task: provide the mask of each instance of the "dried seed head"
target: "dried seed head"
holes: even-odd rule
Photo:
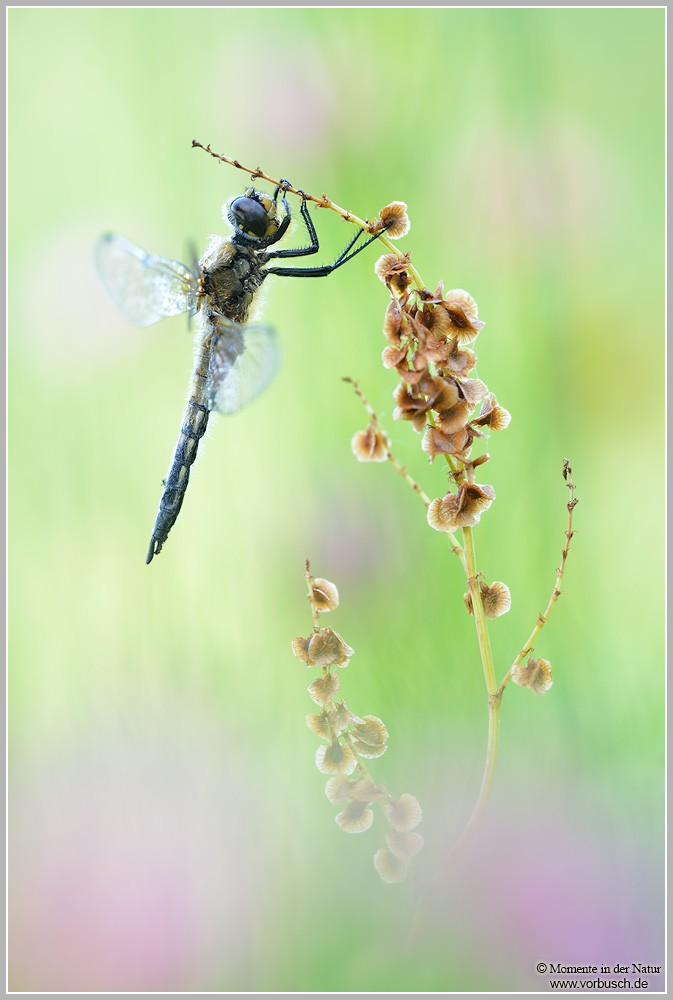
[[[329,666],[346,666],[354,652],[352,648],[348,646],[338,634],[328,627],[317,630],[311,637],[308,646],[308,654],[312,665]]]
[[[410,229],[410,225],[407,213],[407,205],[402,202],[393,202],[380,211],[379,216],[381,220],[387,228],[386,235],[393,239],[397,239],[406,235]]]
[[[389,796],[384,808],[387,819],[393,829],[400,832],[409,832],[421,822],[422,810],[417,798],[405,792],[398,801]]]
[[[313,701],[317,703],[320,707],[324,707],[332,701],[338,690],[340,683],[338,676],[327,673],[324,677],[316,678],[308,687],[308,692]]]
[[[496,618],[506,613],[511,608],[511,595],[508,587],[503,583],[495,580],[482,596],[485,613],[488,618]]]
[[[425,425],[427,412],[431,407],[432,403],[421,395],[409,390],[404,383],[400,383],[392,394],[396,404],[393,414],[394,419],[411,420],[416,428],[416,421],[421,421],[421,430]]]
[[[330,712],[329,719],[333,731],[338,734],[347,728],[351,724],[352,716],[343,700],[335,705],[334,709]]]
[[[292,648],[294,655],[308,665],[311,665],[309,657],[308,649],[311,637],[310,636],[306,638],[300,637],[295,637],[292,641]]]
[[[382,462],[388,459],[388,445],[385,437],[378,427],[371,422],[366,431],[357,431],[351,441],[351,450],[359,462]]]
[[[483,398],[487,392],[487,386],[479,379],[464,379],[459,384],[461,394],[467,403],[471,406],[475,406],[477,402]]]
[[[438,412],[436,420],[436,424],[443,433],[449,435],[453,434],[465,427],[469,418],[470,405],[463,400],[460,400],[451,407]]]
[[[449,342],[449,352],[447,357],[442,363],[442,372],[452,374],[461,377],[466,376],[475,366],[477,362],[477,356],[475,352],[469,348],[459,346],[458,339],[454,337]]]
[[[454,433],[449,435],[445,434],[437,427],[427,426],[425,432],[422,443],[422,448],[430,457],[431,463],[435,455],[443,454],[456,455],[462,458],[466,458],[472,443],[472,437],[467,427],[461,427]]]
[[[389,253],[381,256],[377,261],[375,265],[375,272],[382,282],[388,283],[389,279],[397,275],[406,274],[407,269],[410,262],[410,254],[399,255],[394,253]]]
[[[399,347],[401,342],[401,335],[403,320],[402,312],[399,304],[396,299],[391,299],[386,311],[384,322],[383,331],[384,335],[391,345]],[[381,258],[377,265],[385,258]]]
[[[474,300],[464,289],[456,289],[446,293],[444,300],[436,308],[446,310],[449,318],[451,334],[457,338],[459,344],[464,345],[473,341],[486,323],[478,320],[478,309]]]
[[[334,738],[330,725],[329,717],[327,712],[323,711],[320,715],[312,714],[306,715],[306,722],[308,727],[318,736],[323,739],[330,741]]]
[[[383,794],[381,786],[375,786],[371,779],[360,776],[352,778],[339,775],[329,779],[325,789],[328,799],[335,805],[351,800],[360,802],[369,803],[380,800]]]
[[[328,612],[333,610],[338,606],[339,600],[338,590],[335,584],[321,578],[316,578],[312,580],[311,589],[311,601],[316,611],[321,612]]]
[[[382,721],[376,717],[369,715],[363,717],[363,722],[354,724],[353,729],[354,736],[361,742],[373,747],[379,747],[386,743],[388,739],[388,732]]]
[[[337,775],[327,781],[325,789],[326,794],[330,802],[335,805],[344,803],[352,798],[351,791],[352,787],[357,783],[357,779],[353,780],[345,776]]]
[[[320,746],[316,753],[316,765],[322,773],[347,775],[352,773],[357,764],[357,757],[349,745],[336,742],[328,746]]]
[[[495,431],[505,429],[509,424],[511,420],[511,414],[503,407],[498,404],[495,394],[489,393],[484,399],[481,406],[479,416],[473,419],[472,423],[476,426],[488,426]]]
[[[412,857],[423,849],[424,845],[423,837],[417,833],[404,833],[392,831],[386,834],[386,839],[389,848],[394,856],[404,861],[409,861]]]
[[[463,482],[458,489],[456,494],[448,493],[442,498],[434,499],[429,506],[427,517],[429,525],[439,531],[454,531],[460,528],[477,524],[483,511],[487,509],[495,498],[495,492],[492,486]]]
[[[482,601],[486,617],[493,619],[505,614],[511,608],[511,597],[509,589],[504,583],[497,581],[488,586],[483,582],[480,583]],[[467,592],[463,596],[469,614],[473,615],[474,612],[471,593]]]
[[[382,848],[376,852],[374,859],[374,865],[382,880],[387,883],[398,883],[404,880],[408,871],[408,867],[406,863],[393,855],[389,850]]]
[[[344,810],[335,817],[335,819],[340,828],[346,832],[353,833],[358,833],[363,832],[371,826],[373,819],[373,814],[372,810],[368,808],[366,803],[353,801],[348,804]]]
[[[376,758],[381,756],[386,752],[387,748],[385,744],[376,746],[372,746],[353,737],[352,742],[353,748],[360,757],[368,758]]]
[[[552,685],[552,668],[549,661],[539,658],[530,657],[526,664],[521,663],[512,668],[511,679],[518,685],[528,687],[538,695],[543,695]]]
[[[396,369],[401,378],[411,387],[418,386],[420,382],[427,378],[428,370],[423,357],[417,352],[410,358],[414,366],[411,369],[408,358],[404,357],[395,364]]]
[[[370,803],[380,800],[383,796],[383,791],[382,786],[376,786],[371,779],[363,776],[352,784],[351,793],[351,798],[355,801]]]
[[[426,372],[418,385],[420,390],[427,397],[434,411],[441,411],[452,407],[462,401],[462,393],[459,385],[453,378],[446,379],[440,376],[430,374]]]
[[[382,352],[382,362],[385,368],[389,369],[396,368],[400,371],[400,366],[405,372],[409,369],[406,361],[407,351],[407,347],[397,347],[390,343]]]
[[[411,282],[407,269],[410,262],[410,254],[403,255],[391,254],[384,255],[376,262],[375,271],[377,275],[387,286],[393,297],[406,298],[406,292]]]

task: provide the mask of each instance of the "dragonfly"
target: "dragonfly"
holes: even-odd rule
[[[276,265],[276,261],[316,254],[321,247],[302,190],[300,210],[311,243],[299,248],[272,249],[286,234],[293,217],[286,197],[290,182],[281,180],[273,196],[251,187],[226,201],[222,214],[233,230],[229,237],[212,237],[202,257],[190,267],[169,258],[149,254],[119,234],[105,233],[95,248],[95,264],[104,289],[129,322],[145,327],[171,316],[187,312],[195,325],[194,364],[178,439],[166,479],[146,559],[147,565],[159,554],[180,512],[197,452],[211,413],[234,414],[265,390],[280,365],[280,344],[273,328],[254,322],[262,283],[271,275],[299,277],[324,277],[343,265],[381,235],[381,231],[357,245],[365,230],[360,229],[333,264],[311,267]]]

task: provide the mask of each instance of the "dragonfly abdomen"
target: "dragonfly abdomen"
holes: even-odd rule
[[[164,483],[164,487],[146,561],[148,565],[154,556],[160,552],[167,537],[179,514],[189,481],[190,469],[195,460],[199,443],[207,428],[209,412],[205,405],[192,396],[188,402],[180,434],[169,473]]]

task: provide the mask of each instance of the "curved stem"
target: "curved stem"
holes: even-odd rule
[[[466,561],[468,584],[470,591],[485,679],[489,697],[495,695],[497,688],[493,659],[487,625],[476,567],[476,560],[473,535],[471,527],[463,527],[464,550]]]
[[[487,625],[476,568],[476,559],[472,529],[466,526],[463,530],[464,549],[468,579],[488,695],[489,722],[486,760],[479,795],[469,820],[458,841],[439,870],[438,877],[441,878],[458,852],[468,841],[477,827],[486,806],[494,780],[499,746],[499,714],[502,695],[502,691],[497,689],[493,659]]]
[[[489,724],[487,754],[481,786],[478,798],[469,820],[463,832],[440,871],[441,876],[453,858],[469,840],[480,821],[489,798],[495,775],[499,745],[499,715],[501,699],[500,693],[489,698]]]

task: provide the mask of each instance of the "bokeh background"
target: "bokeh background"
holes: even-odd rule
[[[294,991],[541,990],[549,987],[535,964],[663,964],[663,9],[94,9],[9,10],[9,566],[10,988],[15,990]],[[509,429],[488,442],[492,458],[482,477],[498,494],[476,534],[478,568],[510,585],[514,607],[491,630],[500,678],[546,605],[565,538],[567,491],[560,472],[570,458],[580,501],[562,598],[535,648],[555,666],[555,685],[543,699],[512,685],[504,695],[499,773],[482,825],[409,935],[415,900],[411,884],[383,885],[371,863],[387,829],[379,813],[368,833],[349,837],[338,828],[314,761],[317,739],[305,726],[311,673],[291,654],[291,639],[311,629],[303,562],[339,585],[342,603],[329,622],[357,652],[340,679],[350,709],[385,720],[391,748],[371,769],[392,794],[413,793],[424,807],[419,872],[430,881],[469,818],[481,779],[487,732],[485,690],[472,621],[463,610],[464,577],[414,495],[388,465],[359,465],[350,453],[350,436],[367,421],[343,375],[357,377],[390,433],[395,451],[432,497],[446,492],[444,470],[428,466],[412,428],[391,421],[394,377],[380,366],[386,290],[374,275],[375,247],[327,279],[268,282],[265,317],[282,335],[285,363],[273,386],[244,413],[212,424],[182,512],[161,556],[147,568],[144,559],[188,384],[192,346],[183,316],[144,331],[129,327],[102,294],[91,261],[98,234],[115,229],[154,253],[185,259],[187,243],[221,231],[220,204],[246,186],[246,176],[190,147],[192,138],[369,217],[394,198],[408,202],[412,228],[403,242],[427,284],[468,288],[487,324],[478,341],[479,375],[514,416]],[[350,231],[335,215],[316,211],[323,263],[335,258]]]

